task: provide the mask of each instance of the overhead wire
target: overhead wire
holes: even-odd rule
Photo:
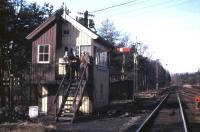
[[[186,2],[190,2],[187,0],[172,0],[174,1],[170,0],[167,0],[167,1],[150,4],[150,3],[146,1],[147,2],[143,1],[142,3],[134,3],[127,5],[128,7],[131,6],[131,5],[134,7],[127,8],[127,7],[125,8],[123,7],[119,9],[121,10],[115,11],[113,14],[113,11],[110,11],[106,13],[112,14],[111,15],[112,17],[116,15],[119,16],[122,14],[127,16],[129,14],[136,14],[140,12],[146,13],[145,12],[145,10],[149,12],[148,13],[159,8],[165,9],[168,8],[179,6],[186,3]],[[148,6],[139,6],[137,9],[136,6],[137,5],[140,4],[144,4]],[[105,10],[100,11],[105,13],[103,14],[105,14],[106,10]],[[158,13],[160,12],[156,12],[154,13]],[[99,13],[98,11],[97,13]],[[176,3],[173,3],[174,2]]]
[[[136,17],[134,16],[138,15],[142,16],[142,14],[151,13],[153,12],[155,15],[159,15],[167,9],[170,8],[176,7],[187,3],[190,0],[172,0],[174,1],[169,0],[162,2],[151,3],[147,2],[148,0],[146,1],[144,1],[141,3],[138,2],[137,4],[135,2],[125,6],[136,5],[134,4],[138,5],[139,3],[139,6],[134,6],[133,8],[126,8],[126,10],[124,10],[120,8],[120,12],[118,11],[113,12],[111,11],[107,12],[106,10],[101,12],[104,12],[104,19],[108,18],[115,21],[120,21],[124,19],[124,17],[128,19],[131,18],[125,16],[130,16],[130,14],[132,15],[131,17]],[[142,6],[145,4],[147,6]],[[153,8],[153,7],[157,7],[158,8]],[[120,16],[123,15],[123,18]],[[162,10],[159,9],[163,8],[162,9]],[[106,13],[107,15],[107,16],[105,15]],[[98,11],[97,13],[99,13]],[[145,14],[144,16],[146,16]],[[123,7],[124,9],[124,6]],[[101,18],[102,20],[102,17]]]
[[[134,3],[130,3],[125,5],[122,5],[124,6],[120,8],[120,10],[129,8],[130,6],[134,6],[138,5],[143,4],[147,1],[151,1],[149,0],[142,0],[144,1],[138,0],[140,1],[135,1]],[[111,12],[115,12],[116,10],[119,11],[119,8],[110,8],[109,7],[109,11],[108,10],[108,9],[99,11],[98,12],[94,12],[94,14],[105,14],[103,13],[108,12],[110,13]],[[119,5],[118,7],[120,7]]]
[[[166,0],[168,1],[163,1],[158,3],[154,3],[149,5],[136,8],[132,9],[133,8],[130,8],[126,10],[121,10],[118,12],[113,13],[112,16],[116,15],[119,16],[121,15],[119,14],[123,14],[123,16],[126,16],[130,14],[140,14],[141,16],[141,13],[152,13],[153,10],[154,12],[154,13],[158,14],[162,12],[160,11],[166,11],[164,10],[171,7],[175,7],[184,3],[186,1],[184,0],[176,0],[174,1],[170,0]],[[157,12],[155,11],[158,10]],[[174,2],[176,3],[173,3]],[[161,9],[163,10],[160,10]]]
[[[111,6],[104,8],[96,10],[90,12],[88,13],[93,13],[102,11],[106,10],[117,7],[125,5],[132,3],[136,1],[139,1],[137,0],[133,0],[131,1],[130,1],[123,3]]]

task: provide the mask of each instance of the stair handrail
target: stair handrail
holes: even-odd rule
[[[67,87],[67,89],[65,93],[65,96],[63,96],[62,101],[62,102],[57,113],[56,112],[56,116],[59,116],[61,114],[62,110],[63,106],[64,108],[66,97],[67,99],[66,94],[68,94],[68,91],[71,85],[71,79]]]
[[[60,84],[59,85],[57,92],[54,99],[53,104],[55,104],[57,100],[58,96],[63,84],[66,77],[66,75],[64,75],[64,76]],[[71,61],[69,62],[69,66],[66,70],[66,73],[65,74],[67,74],[69,70],[71,65]]]
[[[72,105],[73,103],[73,109],[75,114],[78,109],[79,108],[75,106],[78,106],[76,104],[76,98],[80,88],[81,88],[81,85],[83,81],[84,77],[86,73],[86,71],[88,67],[88,63],[86,63],[86,65],[81,76],[79,83],[77,87],[76,93],[75,94],[74,99]],[[79,105],[81,98],[80,99],[78,103],[78,105]],[[80,92],[83,92],[85,90],[83,89],[82,89],[83,91]],[[86,79],[87,79],[87,78],[86,77]],[[85,87],[84,86],[84,88],[85,88]],[[81,94],[82,94],[83,93],[81,93]],[[75,107],[75,110],[74,108]]]

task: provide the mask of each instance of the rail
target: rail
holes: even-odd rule
[[[147,126],[149,126],[155,118],[155,117],[159,111],[159,110],[164,102],[165,102],[170,93],[169,92],[159,104],[153,111],[145,120],[139,127],[136,131],[137,132],[142,132],[146,130],[147,128]],[[179,94],[177,94],[178,101],[181,114],[182,121],[183,121],[184,132],[188,132],[188,127],[186,121],[185,116],[182,105],[181,100]]]
[[[184,131],[187,132],[188,132],[188,129],[186,121],[185,116],[183,109],[181,100],[179,94],[177,94],[180,108],[182,120],[183,120]]]
[[[169,92],[159,104],[147,118],[140,126],[140,127],[135,131],[138,132],[144,131],[149,124],[152,119],[156,114],[160,108],[164,101],[166,101],[166,100],[170,93]]]

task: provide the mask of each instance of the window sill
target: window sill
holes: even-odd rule
[[[38,62],[38,64],[50,64],[50,62]]]

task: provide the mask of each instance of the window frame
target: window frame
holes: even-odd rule
[[[38,45],[37,58],[37,62],[41,64],[46,64],[50,63],[50,44],[40,44]],[[40,53],[40,47],[43,46],[48,46],[48,53]],[[48,61],[40,61],[40,54],[44,54],[42,55],[47,54],[48,54]]]
[[[80,45],[80,52],[83,51],[88,52],[90,56],[92,55],[91,52],[92,46],[90,45]]]
[[[95,49],[95,56],[94,54],[95,58],[95,64],[101,66],[108,67],[108,58],[107,57],[108,53],[102,49],[97,47],[95,47],[94,51]]]

